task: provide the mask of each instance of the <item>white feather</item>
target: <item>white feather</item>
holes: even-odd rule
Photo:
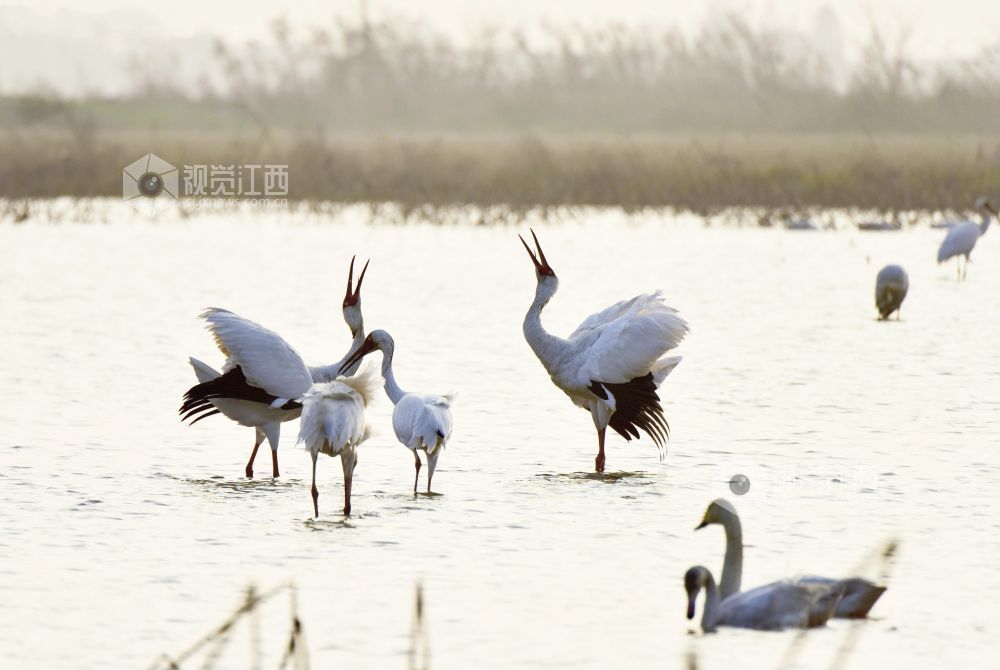
[[[423,449],[429,454],[440,448],[444,448],[452,433],[452,418],[450,410],[451,396],[425,395],[411,393],[405,395],[394,407],[392,419],[393,428],[397,438],[402,444],[412,450]]]
[[[365,421],[365,408],[375,396],[380,385],[374,367],[366,366],[356,377],[340,377],[331,382],[314,384],[301,399],[303,406],[298,441],[304,443],[306,449],[314,455],[319,452],[332,456],[338,455],[346,448],[358,446],[368,438],[370,431]]]
[[[276,397],[290,399],[302,396],[313,384],[312,376],[300,355],[278,334],[254,322],[222,309],[210,308],[201,315],[208,323],[208,327],[220,348],[228,356],[227,369],[239,364],[249,384],[261,388]]]
[[[620,302],[587,318],[567,339],[577,354],[565,362],[568,374],[578,387],[586,388],[594,380],[610,383],[622,383],[651,372],[661,381],[681,360],[676,356],[659,363],[658,359],[681,342],[689,330],[688,325],[674,309],[664,304],[661,293],[657,291]]]

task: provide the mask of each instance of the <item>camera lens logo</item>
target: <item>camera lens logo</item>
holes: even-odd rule
[[[150,153],[137,160],[124,168],[122,176],[123,182],[123,200],[131,200],[138,197],[155,198],[164,193],[175,199],[178,197],[179,177],[177,168],[154,154]]]

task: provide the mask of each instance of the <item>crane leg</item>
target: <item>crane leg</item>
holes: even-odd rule
[[[312,482],[311,493],[314,505],[314,512],[315,518],[318,518],[318,490],[316,486],[316,463],[317,459],[316,455],[313,455],[312,460]]]
[[[277,451],[272,449],[271,454],[272,452],[272,463],[273,477],[276,478],[280,476],[279,471]]]
[[[604,448],[605,436],[606,427],[598,430],[599,451],[595,460],[595,471],[599,473],[603,473],[605,469],[605,452]]]
[[[245,474],[247,478],[252,479],[253,477],[253,464],[259,448],[263,442],[265,437],[264,433],[257,428],[256,435],[256,440],[249,460],[245,469]]]
[[[413,453],[415,460],[415,471],[414,492],[416,495],[417,490],[420,468],[421,470],[421,462],[418,455],[415,449]]]
[[[345,516],[350,516],[351,512],[351,499],[352,477],[346,478],[344,483],[345,487],[345,504],[343,512]]]

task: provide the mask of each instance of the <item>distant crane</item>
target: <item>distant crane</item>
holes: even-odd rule
[[[938,250],[938,264],[957,256],[957,270],[959,279],[964,279],[967,274],[967,266],[969,262],[969,257],[979,238],[986,233],[991,221],[991,215],[1000,216],[997,211],[986,197],[981,197],[976,200],[975,209],[981,214],[981,222],[967,221],[959,222],[950,227],[946,236]],[[965,261],[964,268],[961,260],[964,255]]]
[[[414,494],[417,490],[421,463],[419,452],[424,451],[428,467],[427,493],[431,493],[431,483],[438,459],[450,438],[452,431],[452,417],[450,407],[455,396],[409,393],[401,389],[395,379],[393,370],[394,340],[387,331],[374,329],[360,346],[347,360],[343,366],[357,365],[365,355],[381,350],[383,358],[381,369],[386,394],[394,404],[392,419],[395,435],[402,444],[413,452],[415,463]]]
[[[908,292],[908,276],[905,270],[899,265],[886,265],[878,274],[876,279],[875,298],[876,304],[881,320],[887,320],[894,311],[897,315],[897,320],[899,319],[900,307]]]
[[[226,323],[225,332],[244,341],[261,338],[276,346],[290,347],[279,335],[253,322],[222,309],[209,309],[200,316],[206,319],[219,347],[227,358],[222,373],[192,356],[189,360],[200,383],[188,390],[181,411],[183,421],[193,417],[191,425],[209,416],[220,413],[238,424],[255,428],[255,443],[244,473],[248,479],[253,477],[253,464],[260,446],[266,437],[272,452],[272,470],[274,478],[279,476],[277,453],[280,433],[280,423],[298,418],[302,407],[295,402],[289,409],[270,407],[257,401],[242,399],[238,396],[249,394],[236,377],[246,374],[256,379],[268,378],[269,371],[248,370],[248,362],[233,356],[232,352],[219,337],[216,328],[216,321]],[[367,261],[358,279],[356,288],[352,288],[354,261],[352,256],[345,298],[342,305],[343,317],[351,331],[353,338],[348,354],[360,345],[365,336],[361,304],[361,287],[368,265]],[[308,368],[312,382],[325,382],[333,380],[346,359],[346,355],[340,361],[326,366]],[[352,374],[358,369],[356,365],[345,369],[344,374]],[[265,364],[269,362],[255,359],[256,363]]]
[[[566,339],[548,333],[540,322],[541,311],[557,292],[559,283],[540,246],[535,233],[531,231],[537,253],[519,236],[534,265],[537,283],[534,300],[523,321],[523,333],[528,343],[557,387],[569,396],[573,403],[590,412],[598,435],[598,452],[595,462],[595,470],[602,473],[605,468],[605,431],[609,425],[626,440],[639,437],[639,430],[645,432],[659,449],[662,459],[669,430],[656,390],[681,360],[680,356],[660,358],[680,343],[690,328],[674,309],[664,304],[660,292],[637,296],[620,302],[590,316]]]
[[[298,441],[304,444],[312,459],[312,495],[315,516],[318,517],[318,490],[316,484],[317,457],[320,452],[332,457],[340,455],[343,472],[345,501],[343,511],[345,517],[351,514],[351,494],[353,475],[357,462],[357,447],[369,437],[370,431],[365,421],[365,409],[372,401],[380,383],[373,367],[368,367],[353,377],[339,377],[331,382],[314,384],[301,400],[303,406]]]

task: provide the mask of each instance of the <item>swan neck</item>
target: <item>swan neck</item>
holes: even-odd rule
[[[727,515],[723,525],[726,537],[726,548],[724,562],[720,582],[721,599],[724,599],[740,591],[743,554],[742,529],[739,518],[734,515]]]
[[[708,574],[705,585],[706,596],[701,625],[703,632],[713,632],[716,628],[716,624],[719,614],[719,608],[720,600],[715,581],[711,574]]]

